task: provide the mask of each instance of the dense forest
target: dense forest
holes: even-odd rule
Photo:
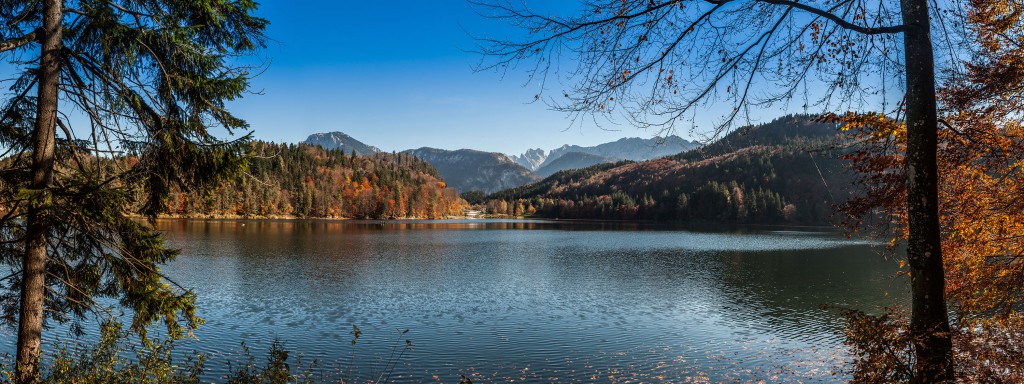
[[[455,190],[447,186],[433,166],[409,153],[361,155],[304,144],[277,144],[257,141],[251,144],[252,159],[247,171],[212,190],[172,193],[165,209],[169,214],[184,216],[229,216],[343,218],[439,218],[462,215],[469,202],[485,209],[488,214],[569,219],[661,220],[709,222],[825,224],[834,205],[849,197],[848,187],[833,191],[828,187],[851,185],[836,148],[836,126],[817,122],[811,116],[787,116],[766,124],[741,128],[704,147],[668,157],[642,162],[624,161],[559,172],[541,181],[485,196],[478,192],[467,192],[460,198]]]
[[[432,219],[460,215],[467,206],[454,189],[448,187],[431,165],[408,154],[394,154],[380,153],[365,156],[303,144],[277,144],[258,141],[252,143],[250,164],[245,172],[209,191],[173,192],[166,206],[168,214],[187,216],[257,216],[264,217],[287,216],[317,218],[427,218]]]
[[[834,125],[815,122],[814,117],[798,115],[785,117],[763,125],[745,127],[732,132],[713,144],[673,156],[642,162],[622,162],[560,172],[533,184],[492,194],[480,202],[491,214],[571,219],[670,220],[759,223],[822,224],[828,222],[832,206],[848,198],[850,181],[835,146],[837,130]],[[828,186],[841,186],[839,191]]]

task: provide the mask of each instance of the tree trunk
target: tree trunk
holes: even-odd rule
[[[952,349],[945,295],[944,271],[941,246],[937,189],[938,177],[936,160],[937,142],[937,117],[934,58],[930,32],[928,0],[902,0],[902,15],[905,28],[904,41],[907,87],[906,99],[907,149],[906,159],[909,226],[908,247],[908,259],[911,270],[912,302],[911,330],[915,338],[916,363],[914,369],[914,383],[949,382],[953,380]]]
[[[49,226],[46,209],[49,187],[52,181],[55,150],[55,134],[58,104],[58,88],[60,76],[60,58],[62,31],[62,0],[45,0],[43,11],[43,33],[38,81],[37,116],[34,139],[31,189],[40,192],[29,204],[27,215],[27,229],[23,264],[17,348],[17,383],[38,383],[38,364],[40,356],[41,336],[44,319],[44,307],[47,249],[46,233]]]

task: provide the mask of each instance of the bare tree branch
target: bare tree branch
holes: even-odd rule
[[[810,6],[806,4],[795,1],[787,0],[755,0],[764,3],[778,5],[783,5],[808,12],[824,18],[835,23],[843,28],[867,35],[900,33],[905,30],[904,25],[873,27],[866,27],[852,23],[830,12]],[[706,0],[711,3],[728,2],[735,0]]]
[[[0,42],[0,52],[8,51],[19,48],[32,42],[38,41],[42,35],[42,29],[40,28],[21,36]]]

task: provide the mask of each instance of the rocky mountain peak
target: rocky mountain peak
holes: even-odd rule
[[[536,171],[548,156],[545,150],[538,148],[533,149],[529,149],[521,155],[513,155],[509,157],[516,163],[532,171]]]

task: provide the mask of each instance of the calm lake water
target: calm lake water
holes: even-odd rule
[[[226,370],[226,361],[237,357],[242,339],[259,355],[277,338],[294,354],[318,360],[317,374],[364,379],[376,378],[392,358],[393,346],[401,353],[408,338],[414,347],[395,362],[390,380],[408,382],[457,382],[462,373],[478,382],[516,380],[535,381],[664,381],[753,379],[823,381],[842,380],[832,373],[845,358],[840,332],[843,321],[835,309],[822,309],[824,303],[872,311],[907,300],[906,283],[895,277],[896,264],[869,243],[848,240],[837,234],[756,230],[703,233],[657,226],[529,221],[340,222],[332,221],[182,221],[159,222],[171,242],[185,252],[165,270],[180,284],[195,288],[205,323],[186,346],[212,353],[208,365],[211,381]],[[364,335],[352,346],[352,325],[358,325]]]

